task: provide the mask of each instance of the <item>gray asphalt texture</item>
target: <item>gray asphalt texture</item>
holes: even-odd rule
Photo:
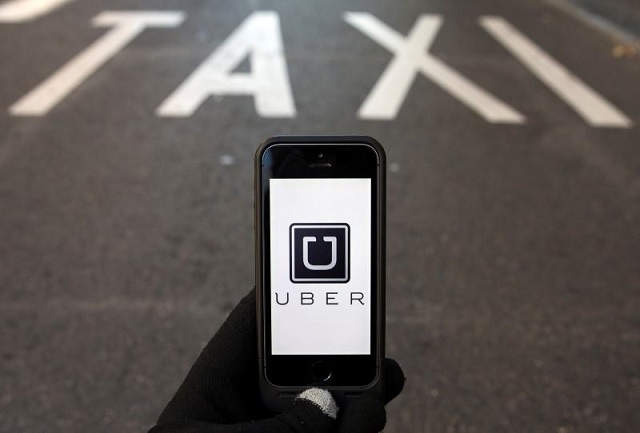
[[[266,137],[279,134],[368,134],[385,145],[391,169],[388,181],[388,355],[400,361],[408,379],[404,393],[388,406],[387,432],[640,432],[640,117],[640,55],[612,56],[612,40],[564,12],[538,1],[325,1],[321,2],[162,0],[109,1],[79,0],[30,23],[0,25],[0,409],[0,432],[140,432],[151,426],[196,357],[238,300],[253,287],[252,159],[256,146]],[[276,10],[280,16],[288,68],[298,114],[295,119],[259,118],[250,97],[209,98],[190,119],[157,118],[153,110],[254,10]],[[526,125],[489,124],[425,77],[418,76],[395,121],[360,121],[355,114],[393,55],[341,19],[345,11],[368,11],[405,35],[421,13],[441,14],[445,19],[430,52],[527,116]],[[108,30],[91,27],[90,20],[102,10],[184,10],[189,18],[176,29],[147,29],[45,117],[10,117],[7,108]],[[636,124],[630,129],[592,128],[500,46],[476,22],[481,15],[501,15],[623,111]],[[233,157],[232,165],[220,164],[223,156]]]
[[[632,35],[636,38],[640,38],[640,0],[609,0],[605,1],[599,0],[569,0],[569,2],[597,18],[605,20],[620,29]]]

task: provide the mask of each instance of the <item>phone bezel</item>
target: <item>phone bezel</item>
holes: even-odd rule
[[[373,386],[379,379],[384,346],[384,228],[385,156],[381,146],[372,138],[359,136],[333,137],[275,137],[262,144],[256,155],[256,197],[257,283],[260,363],[263,379],[273,387],[293,389],[315,385],[333,389],[362,389]],[[371,337],[371,354],[365,355],[271,355],[270,296],[269,235],[269,180],[272,178],[372,178],[371,189],[371,282],[372,286]],[[315,381],[311,374],[311,366],[319,360],[332,364],[332,374],[329,380],[321,382]],[[309,166],[319,152],[324,153],[324,161],[331,161],[331,167]],[[291,161],[292,156],[298,160]]]

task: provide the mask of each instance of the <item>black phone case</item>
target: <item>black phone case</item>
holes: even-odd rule
[[[255,236],[256,260],[256,290],[258,346],[259,384],[261,398],[266,407],[275,412],[281,412],[291,407],[297,395],[309,386],[291,387],[279,387],[272,384],[266,379],[264,359],[263,291],[262,252],[264,247],[261,223],[262,219],[261,196],[262,187],[261,180],[261,166],[262,156],[266,149],[275,144],[311,144],[334,143],[338,144],[365,143],[374,148],[379,157],[379,167],[378,204],[379,208],[378,229],[379,236],[377,245],[379,259],[377,276],[379,288],[377,302],[378,307],[377,316],[378,327],[377,332],[378,347],[377,354],[377,375],[373,382],[365,386],[325,386],[337,400],[339,406],[348,399],[357,398],[364,393],[373,393],[383,397],[383,362],[385,354],[385,301],[386,277],[385,268],[386,258],[385,254],[386,232],[386,157],[383,147],[374,139],[367,136],[282,136],[269,138],[260,145],[255,154],[254,179]]]

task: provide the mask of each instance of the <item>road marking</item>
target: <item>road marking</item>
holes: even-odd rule
[[[588,123],[593,126],[606,127],[628,128],[632,126],[632,121],[628,118],[618,109],[592,89],[525,36],[519,32],[505,20],[501,17],[485,16],[480,19],[480,25],[487,31],[526,67],[537,77],[578,113]]]
[[[156,110],[157,115],[168,117],[190,117],[209,96],[234,95],[253,95],[256,112],[262,117],[273,118],[290,118],[296,115],[281,35],[279,17],[275,11],[256,11],[251,14]],[[251,73],[231,73],[247,56],[251,64]]]
[[[48,13],[74,0],[13,0],[0,5],[0,22],[11,23],[23,22],[32,20]]]
[[[493,96],[432,55],[427,52],[441,25],[442,17],[435,15],[421,15],[407,37],[405,38],[370,14],[349,12],[344,14],[344,19],[350,24],[396,55],[395,56],[359,109],[358,116],[363,119],[394,120],[416,75],[419,71],[461,102],[488,121],[494,123],[524,123],[524,116],[508,105]]]
[[[93,18],[93,25],[97,27],[113,27],[111,30],[71,60],[51,76],[9,108],[10,114],[18,116],[43,116],[81,84],[98,69],[121,50],[147,27],[177,27],[184,21],[184,13],[175,11],[159,12],[148,11],[130,12],[105,11]]]

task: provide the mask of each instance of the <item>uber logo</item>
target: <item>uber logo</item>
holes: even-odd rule
[[[349,232],[349,224],[343,223],[339,224],[291,224],[290,229],[290,280],[294,283],[346,283],[350,280],[349,265],[349,253],[350,249]]]

